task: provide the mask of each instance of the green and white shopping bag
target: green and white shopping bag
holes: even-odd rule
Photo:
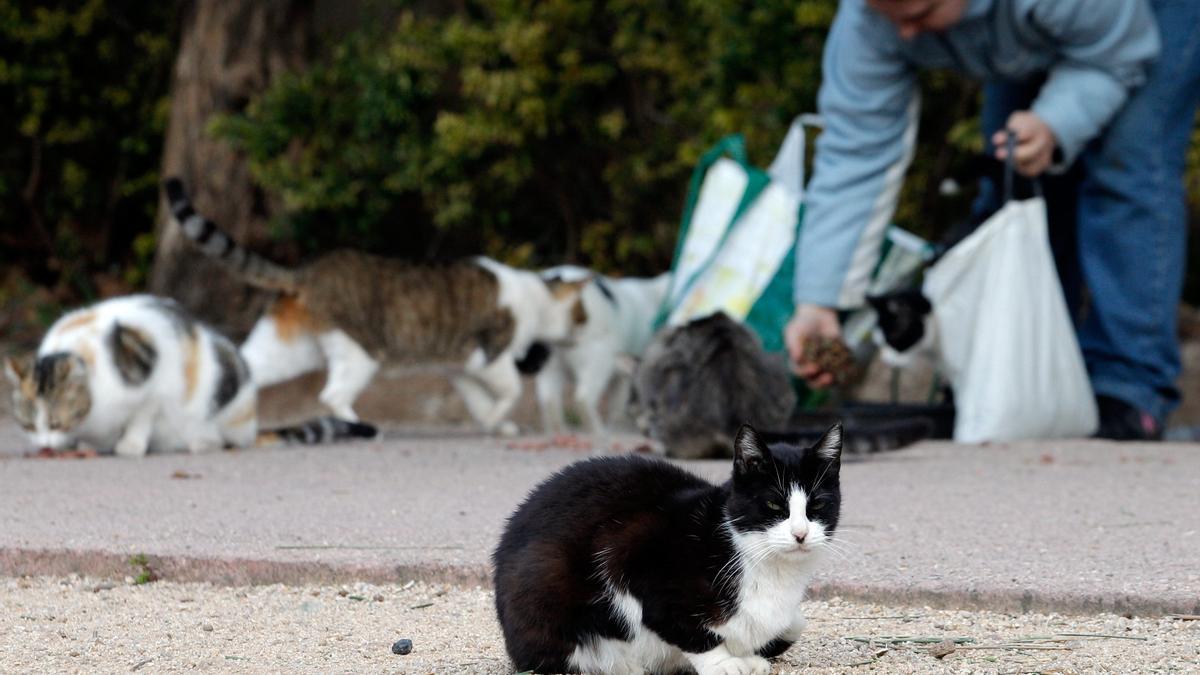
[[[721,310],[747,325],[760,337],[767,352],[784,352],[782,331],[794,308],[792,296],[796,242],[803,215],[805,127],[818,121],[807,115],[796,118],[770,169],[765,171],[749,163],[741,134],[724,137],[700,159],[690,183],[672,270],[672,281],[662,315],[668,325],[679,325]]]

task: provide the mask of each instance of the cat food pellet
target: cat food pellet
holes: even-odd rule
[[[393,654],[402,655],[408,655],[412,650],[412,641],[409,639],[400,639],[393,644],[391,650]]]

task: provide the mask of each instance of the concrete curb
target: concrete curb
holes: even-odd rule
[[[491,588],[491,571],[487,566],[449,564],[363,565],[146,554],[147,565],[159,579],[180,582],[198,582],[226,586],[263,585],[277,584],[294,585],[314,584],[333,585],[360,582],[381,584],[402,583],[412,580],[461,586]],[[1042,593],[1026,589],[1007,591],[984,591],[967,588],[947,590],[881,587],[868,584],[817,582],[810,589],[809,596],[814,599],[829,599],[833,597],[897,606],[927,606],[939,609],[972,610],[1018,613],[1038,612],[1083,615],[1106,613],[1139,616],[1161,616],[1167,614],[1200,614],[1200,597],[1191,602],[1136,595],[1114,597],[1086,596],[1064,593]],[[62,576],[74,574],[104,578],[123,578],[137,573],[129,555],[93,550],[0,548],[0,576]]]
[[[179,582],[211,583],[220,586],[334,584],[361,582],[382,584],[401,583],[412,580],[469,587],[491,585],[490,570],[480,566],[429,564],[379,566],[248,559],[144,554],[146,564],[158,579]],[[0,553],[0,576],[61,576],[76,574],[104,578],[122,578],[135,575],[137,571],[128,554],[91,550],[1,548]]]

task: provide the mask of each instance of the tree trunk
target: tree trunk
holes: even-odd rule
[[[294,261],[296,255],[287,244],[273,241],[269,236],[267,199],[251,182],[248,163],[224,142],[210,137],[206,129],[212,114],[239,112],[281,74],[302,69],[308,59],[313,25],[312,0],[197,0],[184,11],[180,50],[174,67],[170,119],[163,151],[162,176],[179,176],[187,186],[197,209],[248,247],[283,261]],[[157,230],[158,242],[150,283],[153,292],[174,297],[206,321],[235,338],[243,337],[270,296],[245,284],[191,246],[171,220],[164,201],[160,204]]]

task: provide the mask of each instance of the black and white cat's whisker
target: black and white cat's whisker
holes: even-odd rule
[[[775,555],[779,550],[777,546],[770,542],[764,542],[764,545],[760,547],[760,550],[752,552],[747,563],[743,565],[743,574],[748,575],[756,569],[763,561],[768,559]]]
[[[834,465],[830,463],[831,464],[826,464],[817,478],[814,482],[813,492],[814,492],[820,488],[825,477],[829,473],[830,467]]]
[[[848,551],[855,551],[861,548],[861,542],[852,537],[847,538],[844,533],[839,530],[835,536],[821,543],[826,544],[844,549]]]
[[[842,560],[849,560],[853,553],[847,548],[840,544],[836,544],[829,540],[813,546],[818,549],[823,549]]]

